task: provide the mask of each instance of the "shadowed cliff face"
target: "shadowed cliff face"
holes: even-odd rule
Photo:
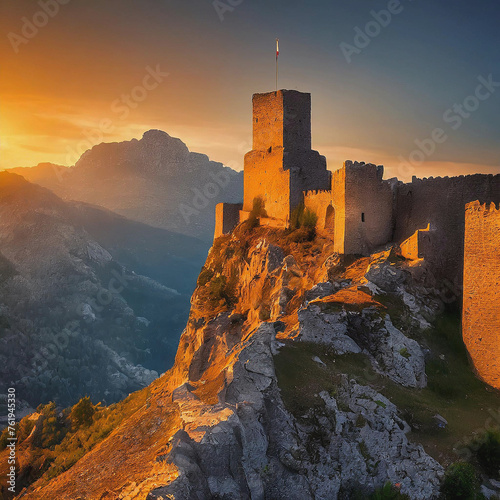
[[[52,400],[64,405],[72,404],[86,394],[108,403],[120,400],[132,391],[148,385],[173,359],[179,335],[187,319],[190,293],[203,258],[204,244],[198,240],[141,224],[92,206],[66,203],[49,190],[30,183],[18,175],[2,172],[0,178],[0,375],[3,394],[8,386],[16,387],[19,399],[32,406]]]
[[[443,352],[459,365],[457,377],[471,376],[458,385],[468,394],[467,414],[459,416],[470,423],[486,417],[469,384],[479,384],[460,356],[435,344],[439,335],[433,324],[443,313],[439,285],[423,262],[411,265],[390,250],[366,258],[345,260],[332,252],[330,239],[317,236],[313,242],[304,241],[301,234],[266,228],[249,229],[244,223],[231,235],[216,239],[199,277],[187,326],[180,340],[174,367],[145,389],[129,397],[116,408],[98,409],[92,424],[84,430],[69,431],[58,447],[59,459],[45,468],[33,457],[50,456],[54,451],[30,447],[30,439],[21,445],[22,468],[38,463],[38,479],[23,498],[153,499],[236,498],[350,498],[355,494],[368,494],[388,481],[415,499],[432,498],[438,491],[443,469],[436,459],[448,463],[461,428],[454,428],[454,410],[449,395],[441,399],[435,388],[437,375],[426,376],[425,362],[439,362]],[[433,416],[441,414],[451,423],[440,449],[433,447],[440,430]],[[74,442],[78,439],[91,443],[75,458]],[[44,415],[34,415],[36,429],[43,427]],[[65,473],[63,463],[76,463]]]
[[[206,155],[190,152],[182,141],[156,129],[145,133],[141,140],[133,140],[120,143],[102,143],[85,152],[73,168],[67,168],[46,164],[31,168],[19,168],[10,170],[52,190],[64,199],[81,201],[105,207],[128,218],[151,225],[211,241],[214,229],[213,212],[218,201],[239,202],[243,199],[243,175],[225,167],[220,163],[210,161]]]

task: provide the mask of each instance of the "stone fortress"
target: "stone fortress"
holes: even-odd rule
[[[384,168],[370,163],[346,161],[342,167],[333,172],[327,170],[326,159],[311,148],[311,94],[288,90],[253,95],[253,150],[245,155],[244,170],[244,204],[219,204],[216,208],[216,222],[215,237],[228,233],[239,223],[247,219],[257,198],[262,201],[265,214],[260,220],[262,225],[287,228],[293,210],[302,203],[318,216],[317,231],[333,238],[335,250],[340,254],[366,256],[389,244],[399,245],[403,257],[412,260],[425,259],[437,276],[449,280],[459,291],[464,285],[464,338],[478,372],[489,383],[500,389],[500,344],[500,211],[495,208],[500,202],[500,175],[474,175],[439,178],[413,178],[411,183],[400,182],[397,178],[383,179]],[[481,290],[488,285],[489,291]]]

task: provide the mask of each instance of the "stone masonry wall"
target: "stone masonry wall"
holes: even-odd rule
[[[304,202],[305,208],[311,210],[318,216],[317,227],[318,230],[323,230],[334,236],[335,212],[332,201],[332,192],[329,190],[321,190],[315,191],[307,191],[304,195]]]
[[[262,94],[254,94],[253,99],[253,149],[263,151],[272,148],[283,148],[289,150],[311,150],[311,94],[288,90],[281,90]]]
[[[308,151],[294,151],[285,153],[284,162],[285,169],[290,171],[290,204],[292,209],[303,202],[303,193],[312,190],[324,190],[331,189],[331,183],[332,173],[327,169],[326,158],[320,155],[317,151],[310,150]]]
[[[374,249],[391,241],[393,232],[393,193],[390,181],[383,181],[383,167],[370,164],[347,162],[343,165],[346,172],[345,183],[345,219],[344,254],[356,254],[369,255]]]
[[[483,205],[477,201],[467,204],[465,212],[465,238],[463,292],[463,320],[462,325],[464,341],[479,376],[496,389],[500,389],[500,209],[496,208],[495,204]]]
[[[239,213],[242,208],[242,204],[220,203],[216,205],[215,218],[215,226],[214,239],[225,234],[229,233],[237,226],[240,221]]]
[[[463,249],[465,218],[465,205],[477,199],[482,203],[493,202],[500,203],[500,175],[475,175],[446,178],[413,179],[410,184],[397,183],[394,209],[395,221],[394,241],[399,244],[408,238],[417,230],[425,227],[430,223],[434,233],[436,253],[432,256],[436,269],[443,276],[453,281],[456,286],[461,286],[463,267]]]
[[[312,143],[311,132],[311,94],[288,90],[283,92],[284,109],[283,124],[283,146],[285,150],[292,151],[296,150],[305,151],[311,150]]]
[[[244,178],[244,199],[243,210],[247,212],[251,211],[253,207],[253,200],[258,197],[262,198],[266,212],[269,217],[288,220],[290,212],[290,171],[282,169],[283,161],[283,149],[275,149],[270,152],[264,151],[251,151],[245,155]]]
[[[345,208],[346,190],[346,174],[345,163],[344,167],[333,172],[332,177],[332,201],[334,209],[335,220],[334,225],[334,251],[342,255],[344,253],[345,245],[345,237],[346,233],[345,216],[346,212]]]
[[[420,229],[402,243],[400,245],[401,255],[407,259],[412,260],[423,258],[428,255],[431,241],[430,234],[430,224],[424,229]]]
[[[248,212],[252,209],[254,198],[262,198],[268,217],[288,221],[292,210],[303,201],[303,191],[314,189],[330,189],[331,174],[326,167],[326,159],[311,149],[311,98],[310,94],[287,90],[263,94],[254,94],[253,99],[253,150],[245,155],[244,178],[244,201],[243,210]]]

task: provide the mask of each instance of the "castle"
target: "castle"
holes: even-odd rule
[[[326,159],[311,148],[311,96],[307,93],[287,90],[253,95],[253,150],[245,155],[244,170],[244,199],[242,204],[219,204],[216,208],[215,238],[232,231],[235,226],[249,217],[256,199],[261,199],[265,215],[260,217],[261,226],[288,227],[293,209],[302,204],[317,215],[317,231],[333,239],[335,251],[340,254],[366,256],[389,244],[398,245],[403,256],[410,260],[424,259],[437,277],[445,281],[453,299],[463,298],[462,324],[463,338],[478,375],[493,387],[500,389],[500,211],[496,206],[500,201],[500,175],[477,175],[417,179],[414,175],[411,183],[403,183],[396,178],[384,180],[384,166],[347,161],[333,173],[326,168]]]
[[[403,256],[409,259],[425,258],[441,276],[448,279],[457,286],[461,286],[464,256],[465,205],[476,200],[481,203],[500,202],[500,175],[475,175],[454,177],[414,179],[409,183],[403,183],[396,178],[384,180],[384,166],[348,161],[333,173],[327,170],[326,159],[311,148],[311,94],[288,90],[253,95],[253,150],[245,155],[244,170],[244,204],[219,204],[216,209],[216,224],[215,237],[228,233],[239,223],[247,219],[257,198],[262,200],[266,216],[261,218],[261,224],[287,228],[293,210],[301,203],[318,215],[317,230],[333,237],[334,247],[339,254],[368,255],[390,243],[399,245]]]

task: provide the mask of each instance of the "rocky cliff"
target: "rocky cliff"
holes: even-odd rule
[[[485,392],[485,386],[475,379],[465,357],[455,312],[446,292],[422,261],[408,263],[391,248],[366,258],[342,258],[333,252],[331,240],[317,236],[312,241],[300,230],[289,233],[277,229],[254,227],[245,222],[230,235],[215,240],[193,294],[189,321],[181,338],[174,367],[144,390],[130,396],[116,408],[97,409],[92,423],[84,430],[70,430],[58,446],[59,455],[71,464],[63,468],[61,461],[39,467],[39,479],[25,489],[22,499],[220,499],[304,499],[367,498],[386,483],[413,499],[437,498],[445,466],[457,458],[458,443],[488,418],[487,410],[500,402],[497,394]],[[37,451],[29,437],[20,446],[21,468],[28,467]],[[77,459],[69,460],[70,442],[82,441]],[[44,422],[44,415],[34,415],[35,431]]]
[[[213,235],[215,205],[220,201],[239,202],[243,199],[243,174],[212,161],[205,155],[189,151],[182,141],[158,130],[150,130],[143,135],[142,139],[115,143],[102,143],[85,152],[74,167],[68,168],[45,163],[31,168],[17,168],[10,171],[21,175],[30,181],[48,188],[64,199],[81,201],[104,207],[128,218],[154,226],[197,237],[210,241]]]

